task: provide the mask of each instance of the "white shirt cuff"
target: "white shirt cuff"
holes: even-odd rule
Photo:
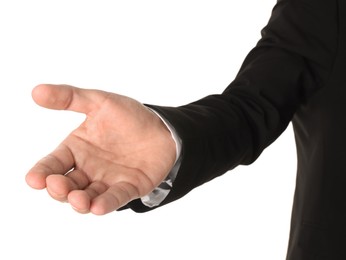
[[[162,201],[166,198],[170,191],[173,185],[173,183],[176,177],[181,164],[181,153],[182,141],[175,130],[173,126],[165,119],[159,114],[152,109],[148,108],[153,112],[159,117],[166,126],[170,132],[172,137],[175,142],[176,146],[176,158],[175,163],[172,169],[164,181],[149,194],[141,198],[142,203],[148,207],[152,207],[160,205]]]

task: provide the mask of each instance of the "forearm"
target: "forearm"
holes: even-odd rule
[[[172,124],[182,140],[182,158],[181,167],[173,186],[172,190],[160,206],[182,197],[194,188],[212,179],[221,175],[239,165],[252,163],[261,153],[270,144],[283,132],[291,120],[298,107],[304,104],[308,98],[322,88],[328,79],[333,67],[337,45],[336,21],[328,18],[334,16],[323,16],[323,11],[332,12],[333,5],[327,5],[328,9],[320,6],[316,7],[312,6],[312,2],[292,1],[283,0],[278,3],[268,24],[262,32],[262,38],[246,58],[236,78],[226,89],[222,94],[211,95],[190,104],[176,108],[152,106],[158,112]],[[316,19],[326,19],[322,25],[318,27],[315,25]],[[132,205],[135,210],[145,210],[139,205]]]

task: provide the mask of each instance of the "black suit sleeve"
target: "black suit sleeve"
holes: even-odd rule
[[[189,104],[179,107],[169,107],[151,106],[171,122],[182,139],[182,163],[171,192],[161,205],[165,204],[180,198],[196,187],[238,166],[251,164],[261,153],[268,146],[283,132],[291,120],[297,108],[305,103],[310,97],[326,84],[333,65],[337,48],[337,10],[336,1],[332,0],[325,1],[317,0],[279,0],[273,10],[272,15],[267,25],[262,31],[262,37],[254,49],[248,54],[235,79],[225,90],[222,94],[211,95]],[[127,206],[138,212],[150,210],[141,204],[139,200],[135,200]]]

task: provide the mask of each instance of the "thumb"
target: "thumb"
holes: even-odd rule
[[[39,105],[46,108],[58,110],[69,110],[82,113],[87,114],[98,108],[107,97],[108,96],[106,92],[96,90],[82,89],[67,85],[62,85],[42,84],[35,87],[32,91],[32,97],[35,102]]]

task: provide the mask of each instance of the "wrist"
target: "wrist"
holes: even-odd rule
[[[182,141],[172,125],[170,124],[168,120],[164,119],[159,113],[154,110],[150,108],[147,109],[149,109],[160,119],[163,124],[170,134],[171,138],[174,142],[175,152],[175,157],[174,164],[175,164],[180,156],[181,152]]]

